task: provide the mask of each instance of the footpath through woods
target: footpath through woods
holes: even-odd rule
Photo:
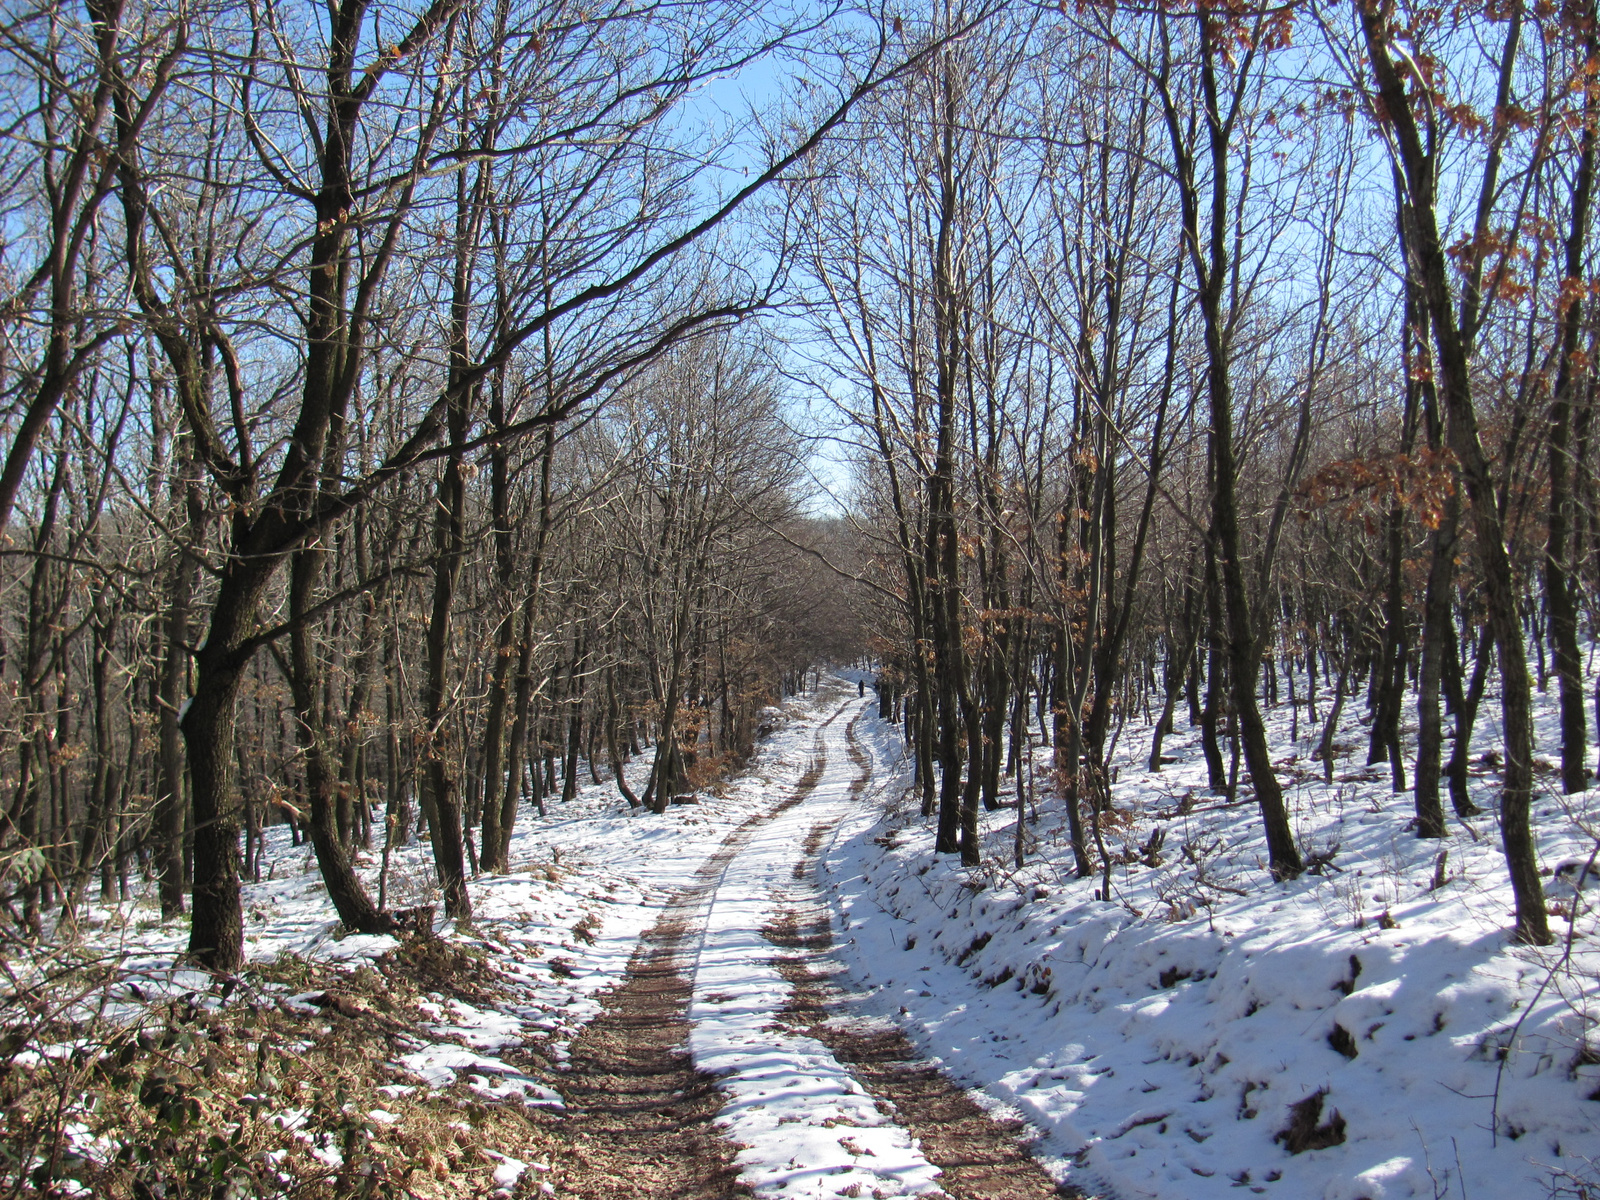
[[[769,805],[742,820],[674,895],[641,940],[621,982],[599,997],[603,1008],[572,1043],[568,1071],[555,1081],[568,1107],[557,1128],[570,1151],[547,1176],[557,1195],[712,1198],[754,1193],[790,1197],[946,1195],[962,1200],[1019,1200],[1068,1194],[1022,1148],[1020,1122],[993,1119],[919,1055],[891,1024],[853,1012],[848,981],[830,955],[834,931],[815,878],[820,851],[844,819],[871,801],[874,758],[856,734],[855,721],[869,703],[832,692],[818,699],[826,712],[797,774],[772,778]]]

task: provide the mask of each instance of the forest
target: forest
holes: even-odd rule
[[[1081,903],[1147,917],[1114,873],[1181,863],[1195,881],[1170,918],[1215,923],[1215,904],[1267,905],[1355,869],[1355,844],[1322,834],[1305,794],[1371,797],[1392,862],[1426,860],[1436,892],[1469,853],[1504,960],[1557,966],[1575,1080],[1598,1061],[1585,889],[1600,852],[1592,792],[1600,734],[1600,372],[1600,248],[1591,236],[1600,122],[1600,17],[1592,0],[1430,6],[1401,0],[1164,0],[1152,5],[950,0],[908,5],[407,0],[21,0],[0,17],[0,448],[0,1193],[202,1195],[180,1166],[203,1111],[133,1088],[168,1149],[118,1159],[74,1134],[82,1069],[151,1051],[147,1016],[126,1016],[129,963],[162,940],[162,1029],[224,1018],[236,987],[258,994],[283,872],[301,862],[331,930],[407,954],[500,921],[498,880],[520,880],[594,794],[652,833],[586,833],[593,870],[633,881],[628,837],[685,838],[679,885],[690,890],[708,806],[784,760],[804,700],[862,704],[840,733],[822,722],[790,802],[828,792],[844,754],[862,770],[850,797],[895,790],[886,860],[914,830],[943,878],[1030,895],[1082,879]],[[1231,813],[1251,862],[1224,880],[1202,838],[1167,844],[1143,806],[1193,764],[1167,798]],[[205,1195],[355,1194],[349,1146],[325,1176],[275,1174],[240,1150],[216,1151]],[[1320,1090],[1283,1155],[1335,1147]],[[1600,1195],[1593,1161],[1550,1168],[1548,1195]],[[704,1180],[580,1194],[735,1195],[733,1182]],[[1121,1194],[1106,1171],[1050,1183]],[[426,1194],[369,1172],[364,1194]]]

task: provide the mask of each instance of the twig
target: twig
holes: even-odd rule
[[[1552,966],[1512,1027],[1497,1066],[1491,1111],[1491,1146],[1498,1146],[1498,1106],[1505,1067],[1510,1060],[1513,1047],[1522,1026],[1555,976],[1570,960],[1574,944],[1576,918],[1583,888],[1600,854],[1599,839],[1576,880],[1572,901],[1567,915],[1568,925],[1561,955]]]

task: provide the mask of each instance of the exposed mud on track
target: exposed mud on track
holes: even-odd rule
[[[1025,1149],[1026,1127],[1019,1121],[994,1119],[934,1067],[926,1063],[898,1030],[835,1020],[839,992],[831,982],[840,969],[824,958],[834,941],[826,913],[791,909],[764,932],[776,947],[795,952],[776,959],[779,971],[795,990],[783,1015],[794,1027],[824,1044],[879,1104],[886,1104],[895,1121],[917,1138],[927,1160],[942,1169],[939,1181],[943,1193],[958,1200],[1038,1200],[1053,1197],[1081,1197],[1083,1193],[1055,1183]]]
[[[551,1166],[556,1194],[604,1200],[611,1197],[669,1197],[675,1200],[707,1200],[751,1194],[737,1182],[733,1148],[719,1136],[712,1121],[722,1102],[712,1078],[694,1070],[684,1047],[691,986],[681,969],[680,951],[691,926],[682,912],[669,911],[644,937],[623,982],[604,999],[604,1010],[571,1045],[570,1071],[556,1081],[569,1107],[559,1131],[570,1144],[570,1157]]]
[[[797,883],[777,920],[762,933],[785,953],[773,962],[794,990],[784,1012],[785,1022],[825,1045],[876,1101],[918,1140],[927,1160],[940,1168],[939,1188],[955,1200],[1044,1200],[1051,1197],[1083,1197],[1081,1192],[1055,1183],[1025,1149],[1026,1127],[1019,1121],[995,1120],[919,1054],[898,1030],[875,1023],[840,1021],[841,995],[833,980],[843,969],[826,957],[833,944],[831,922],[813,882],[821,850],[834,828],[826,822],[811,828],[793,872]],[[860,794],[870,779],[870,759],[858,750],[853,728],[846,729],[852,758],[862,773],[852,784],[852,794]]]
[[[686,1048],[691,982],[686,974],[708,905],[726,868],[757,828],[803,801],[818,786],[827,762],[820,731],[809,763],[793,791],[781,803],[742,822],[696,873],[695,882],[672,898],[658,921],[642,938],[622,982],[602,997],[603,1010],[570,1046],[570,1069],[553,1080],[569,1108],[554,1120],[570,1151],[566,1160],[552,1164],[549,1179],[558,1195],[603,1200],[622,1197],[658,1200],[716,1200],[753,1194],[738,1181],[734,1147],[713,1124],[723,1099],[712,1077],[694,1069]]]
[[[849,704],[822,723],[802,775],[783,800],[740,824],[698,869],[692,882],[672,897],[654,926],[643,936],[622,981],[602,998],[602,1011],[570,1046],[570,1068],[553,1080],[569,1106],[564,1114],[549,1116],[567,1151],[546,1176],[558,1197],[717,1200],[754,1194],[739,1181],[738,1150],[716,1124],[726,1096],[714,1076],[695,1070],[687,1050],[693,972],[710,909],[733,863],[762,827],[812,796],[828,768],[824,732]],[[831,929],[811,875],[834,825],[825,821],[809,830],[778,920],[762,933],[787,953],[776,965],[793,990],[782,1020],[821,1042],[894,1120],[921,1142],[922,1155],[943,1170],[938,1183],[955,1200],[1026,1200],[1063,1195],[1018,1143],[1017,1128],[996,1123],[960,1090],[923,1061],[897,1031],[829,1020],[838,999],[829,979],[839,969],[824,957],[832,944]],[[853,722],[845,730],[848,751],[858,773],[849,794],[859,797],[871,779],[871,761],[856,741]]]

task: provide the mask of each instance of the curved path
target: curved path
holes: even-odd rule
[[[548,1176],[558,1195],[698,1200],[754,1194],[775,1197],[950,1196],[960,1200],[1022,1200],[1065,1195],[1023,1149],[1020,1123],[998,1123],[917,1054],[891,1023],[854,1015],[842,989],[840,967],[828,959],[832,923],[814,879],[819,851],[840,822],[867,801],[873,763],[855,739],[854,723],[871,701],[833,698],[833,713],[815,727],[808,754],[773,781],[776,803],[737,827],[670,902],[638,948],[622,983],[603,998],[603,1011],[571,1046],[571,1070],[558,1083],[569,1104],[562,1135],[574,1152]]]

